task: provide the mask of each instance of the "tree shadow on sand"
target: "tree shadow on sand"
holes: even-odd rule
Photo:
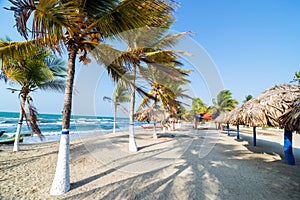
[[[199,157],[204,140],[201,138],[190,137],[191,142],[189,146],[179,158],[174,160],[170,165],[140,174],[133,174],[130,178],[113,181],[107,184],[97,187],[97,182],[101,180],[104,176],[111,175],[123,167],[122,165],[127,165],[132,163],[123,163],[117,167],[79,181],[72,184],[72,189],[71,194],[67,194],[62,197],[65,199],[81,199],[85,198],[110,199],[220,199],[275,199],[282,199],[286,198],[293,199],[300,199],[300,193],[298,190],[300,182],[299,166],[290,166],[286,165],[277,159],[273,159],[270,154],[261,155],[260,151],[256,152],[241,146],[241,144],[232,138],[226,138],[223,134],[218,142],[208,155],[203,158]],[[232,143],[227,143],[229,139]],[[209,141],[213,145],[214,141]],[[90,182],[94,182],[91,187]],[[146,157],[145,160],[150,159]]]

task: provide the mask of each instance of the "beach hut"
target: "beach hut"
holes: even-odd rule
[[[163,124],[165,124],[170,115],[162,106],[155,105],[145,109],[138,112],[134,114],[135,119],[139,121],[140,122],[153,122],[154,124],[154,129],[153,138],[157,139],[156,127],[156,123],[159,122]]]

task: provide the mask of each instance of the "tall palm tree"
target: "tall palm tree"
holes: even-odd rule
[[[127,44],[128,48],[126,51],[118,51],[118,59],[114,60],[111,65],[115,66],[126,66],[131,72],[123,75],[122,81],[128,83],[131,90],[131,96],[129,118],[130,118],[129,135],[129,150],[134,152],[138,150],[134,137],[134,122],[135,100],[135,92],[136,90],[149,97],[153,98],[139,87],[136,86],[136,77],[140,74],[143,69],[143,66],[151,66],[157,69],[159,73],[163,73],[175,80],[179,80],[182,75],[186,75],[186,71],[182,70],[175,65],[179,65],[177,52],[184,53],[177,50],[170,50],[178,41],[182,36],[188,34],[186,32],[173,35],[166,35],[166,29],[156,28],[146,28],[127,32],[122,37]],[[107,58],[117,52],[105,51],[100,52]],[[169,23],[165,26],[168,27]],[[105,60],[101,61],[105,63]],[[104,56],[101,56],[102,59]]]
[[[89,1],[85,0],[71,1],[50,0],[46,1],[20,0],[17,1],[9,0],[13,5],[9,10],[13,11],[16,21],[16,26],[21,35],[28,39],[28,31],[27,22],[33,12],[34,14],[32,21],[32,33],[33,37],[38,44],[45,45],[61,53],[65,47],[68,53],[68,74],[66,84],[62,125],[62,132],[56,171],[50,194],[57,195],[67,192],[70,188],[69,165],[69,132],[72,101],[73,86],[75,70],[75,62],[78,54],[83,53],[78,59],[86,64],[90,61],[86,53],[97,50],[97,46],[107,37],[116,35],[121,32],[132,29],[151,24],[155,26],[159,26],[167,21],[173,9],[171,2],[159,0],[99,0]],[[112,75],[125,72],[111,65],[108,69]]]
[[[9,82],[17,83],[21,89],[9,88],[12,92],[18,92],[20,100],[20,111],[19,120],[15,136],[15,140],[14,144],[13,151],[19,151],[19,140],[24,117],[32,131],[37,134],[41,137],[42,135],[37,123],[38,121],[36,108],[32,105],[33,100],[30,93],[35,91],[39,89],[44,90],[50,90],[63,92],[65,87],[65,83],[63,79],[61,79],[65,77],[66,68],[64,68],[64,62],[60,59],[52,55],[51,55],[49,51],[39,50],[39,51],[33,50],[35,51],[28,52],[28,56],[21,59],[20,57],[17,59],[12,59],[3,66],[2,73]],[[27,109],[29,112],[29,117],[27,116],[26,111]]]
[[[213,116],[217,116],[221,113],[226,111],[230,111],[234,109],[237,106],[238,102],[237,100],[232,98],[232,93],[229,91],[231,90],[222,90],[217,96],[217,100],[213,99]]]
[[[113,129],[113,133],[115,133],[116,129],[116,125],[117,109],[119,105],[123,111],[127,113],[128,112],[126,108],[121,105],[121,103],[128,102],[130,101],[130,96],[129,92],[125,86],[121,84],[118,84],[116,88],[114,93],[113,98],[107,97],[103,97],[103,100],[106,100],[113,103],[114,115]]]

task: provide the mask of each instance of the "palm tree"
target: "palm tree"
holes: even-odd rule
[[[220,113],[233,110],[236,106],[237,106],[238,102],[237,100],[232,98],[232,93],[229,91],[231,90],[222,90],[217,96],[217,100],[213,99],[213,114],[214,116],[218,116]]]
[[[254,97],[251,95],[247,95],[246,97],[245,95],[245,100],[242,102],[245,103]]]
[[[170,116],[177,116],[177,113],[182,103],[178,98],[189,98],[189,95],[184,94],[185,90],[181,87],[189,82],[185,77],[190,70],[182,70],[176,69],[182,73],[181,76],[177,76],[175,77],[171,74],[166,74],[162,71],[159,70],[155,67],[149,65],[146,67],[141,67],[139,68],[141,76],[149,83],[151,88],[148,93],[148,95],[143,98],[137,110],[139,110],[144,107],[149,107],[151,100],[153,100],[153,104],[154,108],[160,101],[166,111],[172,115]],[[154,133],[152,137],[157,138],[155,126],[156,126],[156,121],[154,121]],[[149,97],[154,97],[153,99]]]
[[[64,62],[56,57],[50,54],[50,52],[42,50],[38,51],[34,51],[28,52],[28,56],[22,59],[13,59],[4,66],[2,73],[7,80],[11,82],[17,83],[21,89],[9,88],[12,92],[18,92],[20,100],[20,111],[19,120],[15,136],[15,140],[14,144],[13,151],[19,151],[19,140],[24,116],[29,126],[33,132],[37,134],[41,137],[42,135],[37,123],[38,121],[36,108],[32,105],[33,100],[30,93],[35,91],[39,89],[44,90],[51,90],[63,92],[65,86],[65,81],[61,78],[65,77],[66,70],[64,67]],[[27,116],[26,111],[27,106],[29,113],[29,117]]]
[[[207,112],[208,108],[207,104],[206,104],[199,98],[193,98],[192,103],[192,109],[191,111],[193,114],[194,115],[202,113]]]
[[[90,60],[87,56],[88,52],[97,50],[97,46],[107,37],[111,36],[115,36],[119,33],[124,31],[148,25],[159,26],[168,22],[173,8],[170,2],[159,0],[124,0],[120,2],[119,0],[102,0],[88,1],[84,0],[72,1],[60,1],[54,0],[44,1],[22,0],[8,0],[14,5],[7,9],[13,11],[16,21],[16,26],[21,35],[28,39],[28,33],[27,22],[33,12],[34,14],[32,21],[32,34],[34,39],[38,44],[45,45],[61,53],[65,46],[68,52],[68,74],[66,84],[62,125],[62,129],[56,173],[51,189],[50,194],[57,195],[67,192],[70,188],[69,167],[69,132],[74,78],[76,57],[79,53],[83,53],[78,59],[84,63],[88,63]],[[115,68],[112,64],[108,69],[112,75],[125,72],[123,69],[120,73],[120,68]]]
[[[179,80],[182,75],[186,75],[187,71],[182,70],[175,66],[179,64],[178,59],[177,52],[184,53],[176,50],[165,50],[174,46],[182,36],[188,34],[187,32],[173,35],[166,35],[166,29],[154,28],[145,28],[133,31],[128,31],[123,37],[128,46],[127,51],[118,51],[118,59],[114,60],[111,65],[115,66],[126,66],[131,72],[124,74],[122,81],[126,82],[129,86],[131,91],[130,112],[129,115],[130,120],[129,135],[129,151],[138,151],[134,137],[134,121],[135,99],[135,92],[136,90],[146,96],[153,98],[139,87],[137,87],[135,83],[138,75],[143,70],[143,66],[154,66],[159,72],[171,77],[175,80]],[[116,52],[106,51],[101,52],[106,58],[111,55],[116,54]],[[101,61],[105,63],[105,60]],[[145,78],[149,78],[147,75]]]
[[[121,103],[128,102],[130,101],[130,96],[129,92],[125,86],[121,84],[118,84],[114,93],[113,98],[113,99],[109,97],[103,97],[103,100],[106,100],[113,103],[114,115],[113,132],[114,134],[116,130],[116,121],[117,111],[117,107],[120,106],[123,111],[127,113],[128,112],[126,108],[121,105]]]
[[[293,82],[294,81],[298,81],[299,86],[300,84],[300,71],[296,71],[295,74]]]

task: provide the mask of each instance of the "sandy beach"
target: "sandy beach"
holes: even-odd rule
[[[160,130],[158,140],[152,139],[152,130],[141,130],[136,133],[136,140],[140,152],[133,153],[127,151],[128,133],[120,133],[81,138],[71,140],[70,163],[71,188],[69,192],[60,196],[50,196],[49,191],[54,176],[59,142],[51,142],[40,144],[31,144],[21,145],[21,151],[17,153],[12,152],[12,146],[0,145],[0,199],[181,199],[300,199],[300,139],[299,135],[294,135],[295,145],[294,151],[296,162],[295,166],[286,165],[283,160],[282,133],[257,135],[257,147],[252,147],[252,134],[241,134],[241,139],[237,141],[233,132],[230,137],[223,132],[219,132],[211,128],[207,130],[192,130],[192,124],[186,124],[181,129],[162,134]]]

